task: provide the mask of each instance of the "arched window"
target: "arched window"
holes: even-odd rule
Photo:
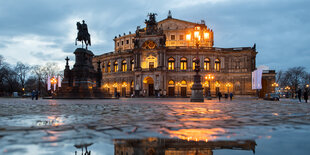
[[[218,59],[216,59],[214,65],[214,67],[215,71],[219,71],[220,69],[220,60]]]
[[[180,59],[180,64],[181,66],[180,65],[181,70],[186,70],[187,68],[187,59],[184,57]]]
[[[193,58],[192,63],[192,69],[195,70],[196,66],[196,58]]]
[[[127,71],[127,64],[126,60],[123,60],[122,63],[122,71],[125,72]]]
[[[181,83],[181,85],[186,85],[188,83],[184,80],[182,80]]]
[[[174,85],[175,84],[173,80],[170,80],[168,83],[168,85]]]
[[[134,59],[132,59],[131,62],[131,71],[134,71]]]
[[[111,63],[109,61],[107,67],[107,72],[110,73],[111,71]]]
[[[209,71],[210,69],[210,59],[209,58],[205,58],[204,61],[204,70],[205,70]]]
[[[116,60],[114,63],[114,72],[117,72],[118,70],[118,62]]]
[[[174,70],[175,60],[173,57],[170,57],[168,60],[168,70]]]
[[[103,61],[102,69],[102,73],[106,72],[105,71],[105,65]]]

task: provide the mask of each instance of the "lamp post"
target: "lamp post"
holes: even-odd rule
[[[273,88],[274,86],[274,93],[276,88],[277,87],[279,86],[278,83],[274,82],[272,85]]]
[[[286,93],[286,98],[288,98],[288,92],[290,89],[290,87],[288,86],[285,87]]]
[[[192,90],[191,99],[190,101],[193,102],[204,102],[203,92],[203,88],[201,84],[201,77],[199,74],[200,68],[199,51],[199,47],[201,39],[204,39],[204,36],[203,37],[204,32],[202,29],[201,25],[196,25],[193,32],[193,40],[195,43],[197,49],[196,51],[195,66],[195,70],[196,74],[194,76],[194,83],[191,89]],[[189,34],[186,35],[186,40],[189,41],[191,40],[191,35]],[[208,36],[209,35],[204,35],[206,36]]]
[[[51,79],[51,83],[53,87],[53,88],[52,90],[51,88],[53,94],[53,89],[55,90],[55,84],[57,83],[57,79],[54,77],[52,78]]]
[[[205,76],[205,79],[209,81],[209,88],[207,98],[209,100],[213,99],[211,97],[211,80],[215,79],[213,78],[215,77],[211,74],[209,74]]]
[[[227,83],[226,86],[228,90],[227,92],[228,92],[229,95],[229,89],[231,86],[231,84],[229,83]]]
[[[180,96],[179,93],[179,89],[181,84],[182,83],[178,82],[176,84],[178,92],[178,98]]]

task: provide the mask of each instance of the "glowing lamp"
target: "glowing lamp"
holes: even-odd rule
[[[57,82],[56,78],[53,77],[51,80],[51,84],[56,84]]]

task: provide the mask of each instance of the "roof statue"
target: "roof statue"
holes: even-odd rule
[[[169,9],[167,18],[172,18],[172,14],[170,10]]]
[[[88,32],[87,24],[86,24],[84,20],[83,19],[82,24],[79,22],[78,21],[76,25],[77,25],[78,32],[77,37],[75,41],[75,45],[77,45],[77,41],[81,41],[82,43],[82,49],[83,47],[83,40],[86,46],[86,50],[89,44],[91,47],[91,43],[90,34]]]
[[[149,13],[148,15],[149,19],[147,20],[145,20],[146,28],[146,33],[147,35],[151,35],[157,33],[157,26],[156,17],[154,17],[158,14],[154,13]]]

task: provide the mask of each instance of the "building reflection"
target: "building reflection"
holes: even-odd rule
[[[81,154],[79,154],[79,151],[75,151],[75,155],[91,155],[91,151],[86,148],[90,146],[94,143],[90,143],[88,144],[78,144],[74,145],[75,148],[80,149],[81,149]]]
[[[213,150],[225,149],[238,150],[244,150],[251,151],[255,153],[256,142],[252,140],[246,140],[224,141],[190,141],[179,139],[174,139],[152,138],[148,138],[144,139],[114,139],[114,154],[117,155],[184,155],[213,155]]]

